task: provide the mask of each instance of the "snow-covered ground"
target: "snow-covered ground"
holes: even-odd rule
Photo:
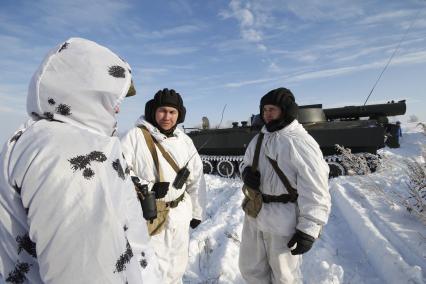
[[[405,126],[400,149],[380,149],[383,163],[381,167],[376,173],[363,176],[344,176],[330,180],[330,190],[332,197],[332,208],[328,224],[324,228],[323,233],[310,252],[304,255],[302,270],[305,283],[426,283],[426,224],[422,219],[408,211],[404,204],[407,197],[407,159],[413,159],[423,163],[422,150],[426,145],[426,137],[419,126],[411,124]],[[238,257],[243,219],[243,212],[240,208],[242,197],[240,180],[229,180],[214,176],[206,175],[208,190],[207,220],[191,233],[190,250],[190,261],[183,283],[244,283],[238,268]]]

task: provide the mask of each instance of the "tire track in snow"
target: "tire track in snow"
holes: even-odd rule
[[[363,207],[353,199],[349,197],[346,188],[336,183],[332,183],[332,192],[336,201],[334,205],[337,206],[342,213],[352,231],[357,237],[360,244],[368,257],[370,263],[374,266],[375,270],[386,283],[424,283],[422,276],[422,269],[418,266],[411,266],[406,262],[398,251],[383,235],[380,230],[373,222],[370,218],[371,214],[370,210]]]
[[[361,199],[357,199],[360,201],[362,207],[366,209],[369,214],[369,217],[372,222],[377,228],[388,240],[394,247],[407,263],[412,266],[419,266],[424,274],[426,271],[426,262],[424,258],[419,255],[419,247],[414,247],[409,245],[395,230],[387,221],[382,218],[377,212],[376,206],[380,206],[375,204],[371,197]],[[363,190],[359,188],[350,184],[345,184],[345,189],[346,187],[349,193],[356,193],[361,196],[364,196],[362,191]]]
[[[332,195],[332,207],[329,219],[319,239],[315,241],[314,247],[303,257],[302,271],[304,278],[304,283],[308,284],[313,283],[323,284],[338,283],[363,284],[367,282],[367,278],[369,284],[382,284],[383,280],[374,270],[362,248],[359,243],[358,238],[354,235],[338,207],[334,205],[335,201]]]
[[[192,284],[199,283],[207,284],[214,283],[244,283],[238,268],[239,242],[241,238],[241,234],[243,213],[239,205],[242,199],[242,194],[240,189],[243,184],[238,180],[226,180],[216,177],[211,177],[206,175],[206,181],[209,185],[209,189],[207,193],[207,219],[191,234],[190,247],[190,254],[189,265],[183,282]],[[235,266],[228,266],[232,262]]]

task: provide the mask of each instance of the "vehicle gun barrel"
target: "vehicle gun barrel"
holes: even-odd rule
[[[334,108],[324,109],[324,112],[327,119],[352,118],[368,117],[389,116],[394,116],[401,115],[405,114],[406,110],[406,106],[405,99],[397,102],[392,101],[385,104],[380,104],[357,106],[347,106],[339,108]]]

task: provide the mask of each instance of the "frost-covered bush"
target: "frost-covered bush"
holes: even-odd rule
[[[422,215],[422,217],[426,218],[426,162],[425,164],[426,157],[426,153],[424,150],[423,155],[423,162],[419,162],[411,160],[406,161],[407,168],[408,182],[407,181],[409,197],[406,199],[405,204],[408,210],[412,212],[418,213]]]
[[[422,133],[426,135],[426,124],[421,122],[416,125],[422,127],[423,131],[424,132]]]
[[[410,115],[408,121],[409,122],[418,122],[419,120],[417,116],[415,115]]]
[[[345,168],[347,170],[347,174],[350,175],[362,175],[371,173],[371,171],[366,158],[364,155],[357,155],[352,153],[350,149],[344,147],[336,144],[337,145],[335,145],[338,151],[341,155],[341,163]]]

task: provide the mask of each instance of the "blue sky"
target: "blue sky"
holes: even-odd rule
[[[426,121],[426,1],[422,0],[333,0],[329,1],[311,0],[272,0],[162,1],[78,0],[74,1],[48,0],[32,1],[0,0],[0,142],[3,143],[26,118],[26,96],[29,80],[48,50],[70,37],[84,37],[98,42],[110,48],[131,64],[138,95],[123,102],[118,119],[121,132],[131,127],[138,116],[143,112],[145,103],[158,90],[166,87],[175,89],[182,94],[187,110],[186,127],[200,125],[202,116],[209,116],[212,126],[219,122],[223,106],[227,104],[223,126],[232,121],[247,120],[251,114],[257,112],[260,97],[273,88],[284,86],[292,90],[299,105],[322,103],[325,108],[363,104],[377,78],[409,26],[413,25],[371,97],[369,103],[382,103],[392,100],[407,99],[407,115],[396,118],[404,121],[414,114],[422,121]]]

